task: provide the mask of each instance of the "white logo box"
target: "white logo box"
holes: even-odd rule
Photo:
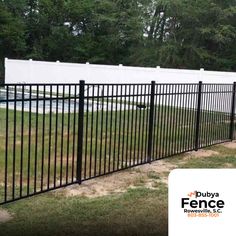
[[[168,215],[169,219],[169,236],[230,236],[236,236],[236,169],[176,169],[171,172],[169,176],[169,211]]]

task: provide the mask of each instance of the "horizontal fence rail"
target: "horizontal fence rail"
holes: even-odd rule
[[[153,81],[149,84],[87,84],[82,80],[79,84],[7,84],[0,88],[0,135],[1,139],[0,148],[0,204],[6,203],[58,188],[81,182],[104,175],[178,154],[229,141],[235,140],[235,102],[236,84],[170,84],[157,84]]]

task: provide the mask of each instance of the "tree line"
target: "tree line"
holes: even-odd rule
[[[136,66],[156,66],[176,68],[198,69],[202,67],[209,70],[236,71],[236,0],[230,0],[0,0],[0,74],[4,73],[3,68],[4,57],[20,59],[29,59],[53,61],[59,60],[63,62],[75,62],[82,63],[87,62],[99,64],[120,64]]]

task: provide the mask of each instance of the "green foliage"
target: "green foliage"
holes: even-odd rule
[[[0,2],[0,78],[2,77],[3,71],[3,58],[6,57],[15,57],[17,58],[21,56],[25,49],[24,32],[24,24],[23,24],[21,19],[16,17],[13,13],[10,12],[3,2]]]
[[[68,0],[1,0],[0,5],[0,60],[2,65],[4,57],[27,59],[31,58],[40,60],[78,62],[85,62],[111,64],[117,64],[122,63],[126,65],[149,66],[161,65],[163,67],[188,68],[198,69],[203,66],[205,69],[235,71],[236,57],[236,2],[232,0],[151,0],[82,0],[78,1]]]

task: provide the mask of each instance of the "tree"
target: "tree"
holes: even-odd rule
[[[4,2],[0,2],[0,77],[4,76],[3,75],[3,66],[4,58],[7,57],[16,58],[20,58],[23,56],[26,47],[24,37],[24,25],[21,20],[8,11],[7,7],[4,4]]]
[[[108,64],[120,64],[140,66],[155,66],[196,69],[202,68],[214,70],[226,70],[231,71],[236,70],[236,4],[235,0],[129,0],[81,0],[77,1],[71,0],[0,0],[0,57],[1,63],[5,57],[54,61],[58,60],[70,62],[86,62]]]
[[[226,52],[235,51],[234,47],[235,37],[235,1],[229,0],[225,1],[213,0],[201,0],[197,1],[193,0],[183,1],[177,0],[155,1],[150,2],[146,7],[145,17],[145,30],[147,47],[152,48],[151,52],[155,52],[150,55],[150,62],[154,61],[152,56],[156,57],[156,62],[160,65],[166,67],[189,68],[198,69],[203,66],[207,69],[222,70],[233,70],[232,66],[235,56],[230,58]]]

